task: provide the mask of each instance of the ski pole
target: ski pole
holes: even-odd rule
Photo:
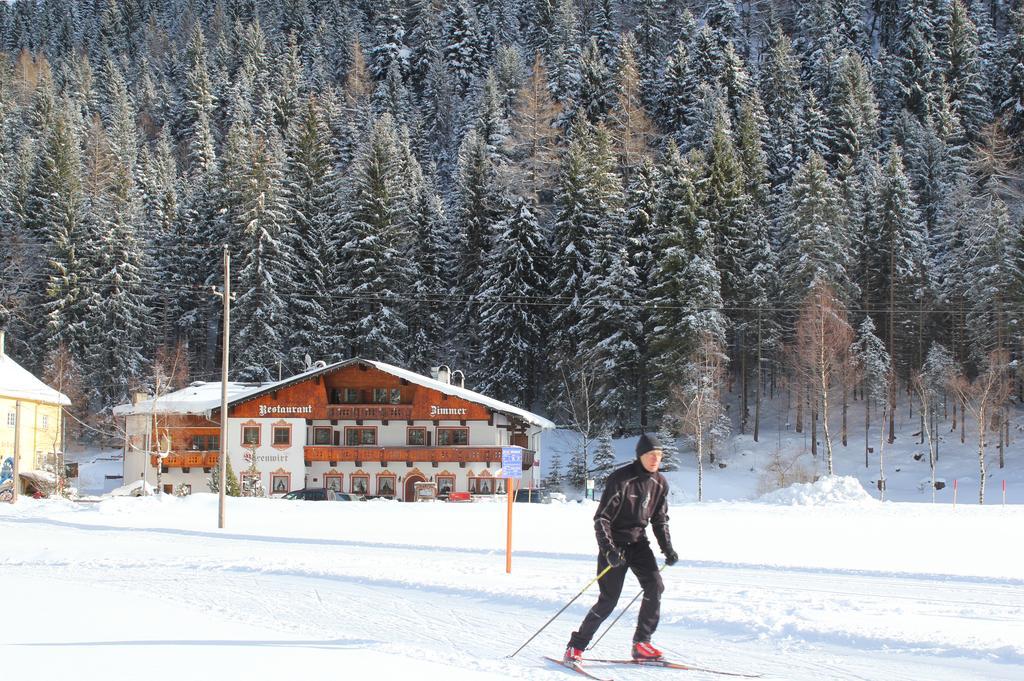
[[[592,650],[625,613],[637,600],[643,593],[643,589],[642,588],[619,614],[608,626],[604,631],[591,645],[587,647],[587,651]],[[659,572],[663,571],[667,564],[663,564],[659,570]]]
[[[583,589],[567,603],[524,643],[514,652],[507,658],[511,658],[516,655],[524,648],[538,635],[545,629],[591,586],[613,568],[610,564],[594,578],[583,587]]]

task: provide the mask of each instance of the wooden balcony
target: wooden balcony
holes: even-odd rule
[[[163,461],[163,465],[168,468],[181,467],[212,467],[216,466],[219,455],[219,450],[213,450],[206,451],[200,450],[181,450],[179,451],[172,451]],[[151,455],[151,466],[158,466],[158,457],[155,455]]]
[[[327,418],[341,420],[412,420],[413,407],[411,404],[347,404],[335,405],[327,405]]]
[[[370,446],[355,447],[341,446],[305,446],[305,461],[310,462],[318,461],[327,462],[404,462],[477,463],[489,462],[501,464],[502,456],[502,447],[478,447],[470,446],[448,447],[392,447]],[[523,450],[523,471],[531,468],[534,462],[534,450]]]

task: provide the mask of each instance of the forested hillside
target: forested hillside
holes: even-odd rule
[[[103,413],[136,388],[218,377],[223,247],[232,257],[231,376],[254,381],[300,370],[306,356],[329,361],[358,354],[419,370],[444,362],[466,372],[466,386],[602,432],[659,428],[664,412],[678,417],[672,428],[715,436],[726,431],[720,395],[732,394],[731,428],[756,428],[758,395],[785,387],[817,424],[853,396],[873,398],[882,410],[900,391],[924,396],[956,392],[969,407],[985,377],[993,381],[989,414],[998,415],[1017,388],[1013,352],[1021,345],[1022,255],[1020,153],[1024,148],[1024,21],[1009,0],[704,0],[169,0],[22,0],[0,4],[0,235],[0,321],[8,330],[8,353],[73,396],[87,413]]]

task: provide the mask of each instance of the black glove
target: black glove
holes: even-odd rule
[[[617,568],[625,565],[626,561],[625,556],[620,549],[613,547],[605,552],[605,558],[609,566],[613,568]]]
[[[679,559],[678,555],[672,548],[668,548],[665,552],[665,565],[671,566],[677,563]]]

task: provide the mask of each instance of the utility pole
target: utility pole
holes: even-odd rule
[[[230,251],[226,244],[223,250],[224,285],[221,293],[214,291],[215,295],[221,296],[223,300],[223,331],[222,348],[221,431],[219,461],[219,485],[218,528],[224,529],[225,525],[225,507],[226,487],[228,420],[227,389],[229,358],[230,320]]]
[[[21,400],[16,400],[15,405],[15,431],[14,442],[13,465],[13,486],[12,491],[13,495],[11,499],[12,503],[18,500],[20,489],[20,451],[21,429]]]

